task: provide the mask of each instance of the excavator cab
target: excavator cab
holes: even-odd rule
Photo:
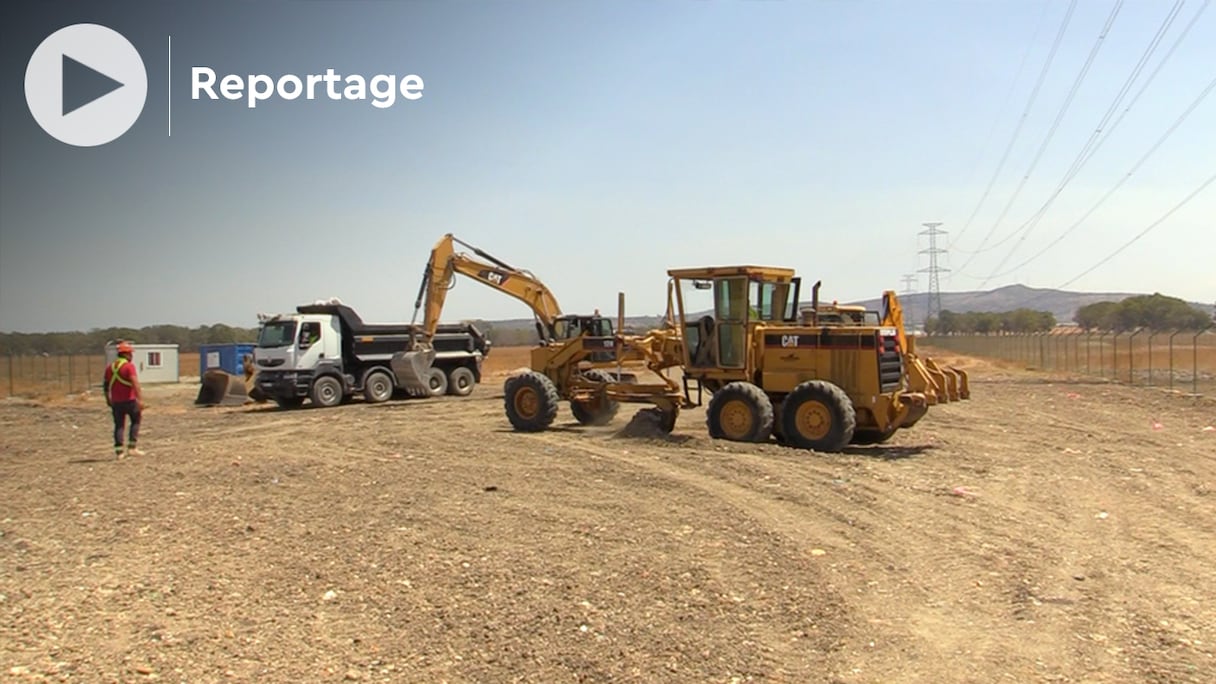
[[[611,318],[602,317],[598,312],[592,315],[566,315],[556,318],[553,323],[553,336],[556,343],[561,344],[580,337],[584,337],[587,344],[595,346],[597,342],[606,347],[611,346],[614,340],[614,332]],[[615,361],[615,352],[609,351],[592,351],[586,359],[592,363],[609,363]]]

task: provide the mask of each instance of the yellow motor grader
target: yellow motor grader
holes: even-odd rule
[[[786,444],[819,451],[838,451],[851,443],[883,442],[899,429],[911,427],[925,415],[930,397],[909,381],[907,340],[896,300],[892,299],[883,321],[818,321],[818,282],[815,286],[810,310],[798,311],[801,280],[791,268],[743,265],[669,270],[669,330],[654,332],[661,336],[678,335],[681,343],[662,346],[679,353],[686,402],[700,404],[703,390],[711,393],[707,408],[707,427],[712,437],[760,443],[774,436]]]

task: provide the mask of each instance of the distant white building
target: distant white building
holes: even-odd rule
[[[140,382],[144,384],[169,383],[176,383],[180,381],[180,369],[179,346],[175,344],[133,344],[134,350],[131,361],[136,364]],[[117,359],[116,340],[106,344],[105,351],[107,365]]]

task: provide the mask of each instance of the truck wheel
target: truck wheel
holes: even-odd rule
[[[825,381],[816,380],[802,383],[795,387],[783,402],[782,419],[782,431],[786,442],[796,447],[824,452],[839,452],[852,440],[856,424],[855,410],[850,399],[840,387]]]
[[[465,366],[460,366],[451,370],[447,377],[448,383],[447,389],[448,393],[457,396],[467,396],[472,393],[476,382],[475,376],[472,370]]]
[[[429,372],[428,383],[430,391],[429,396],[436,397],[444,395],[448,389],[448,378],[446,373],[441,369],[433,366]]]
[[[298,408],[304,403],[304,397],[283,397],[274,399],[280,409],[287,410]]]
[[[363,391],[364,399],[369,403],[383,403],[391,398],[395,388],[394,380],[388,372],[380,369],[369,372],[364,380],[364,387]]]
[[[595,400],[585,403],[570,401],[571,411],[578,422],[585,425],[605,425],[612,421],[619,409],[619,402],[609,399],[605,396],[597,396]],[[580,373],[583,377],[595,382],[610,383],[615,382],[615,378],[606,371],[599,369],[592,369]]]
[[[763,442],[769,439],[773,431],[774,415],[771,399],[756,385],[748,382],[736,381],[727,384],[711,396],[707,410],[707,421],[710,437],[743,442]]]
[[[528,432],[542,431],[548,428],[556,418],[559,402],[559,395],[556,387],[548,377],[535,371],[530,371],[508,378],[504,384],[504,402],[508,419],[516,430]]]
[[[344,397],[344,389],[342,383],[337,377],[330,375],[318,377],[313,383],[310,394],[310,399],[314,405],[322,407],[333,407],[339,405]]]

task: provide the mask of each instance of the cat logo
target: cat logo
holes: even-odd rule
[[[501,286],[507,278],[506,274],[500,272],[489,270],[483,270],[478,274],[481,278],[496,286]]]
[[[796,348],[799,344],[799,335],[782,335],[781,340],[781,346],[787,348]]]

